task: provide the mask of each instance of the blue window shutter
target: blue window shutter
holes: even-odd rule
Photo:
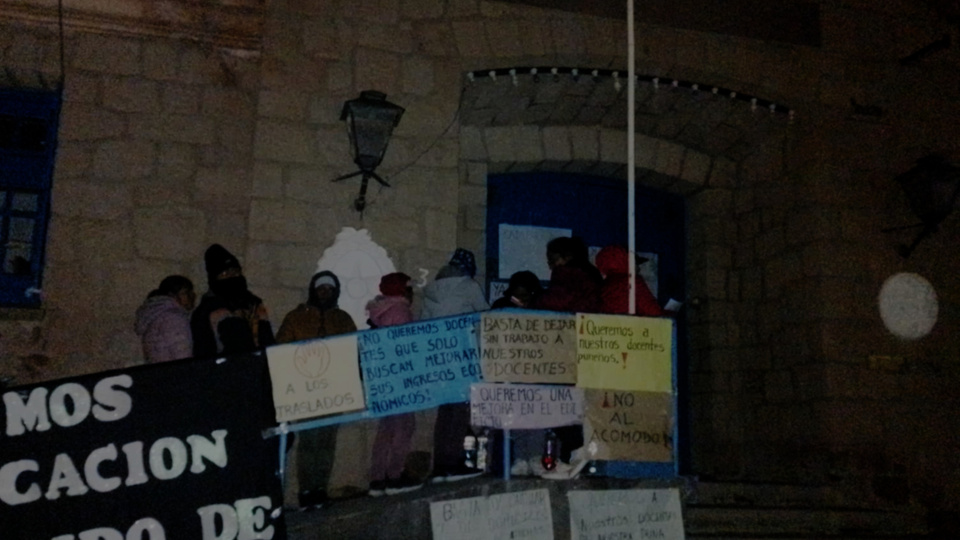
[[[39,291],[42,285],[47,225],[49,220],[50,196],[61,97],[57,92],[30,90],[7,90],[0,90],[0,306],[15,307],[37,307],[40,303]]]

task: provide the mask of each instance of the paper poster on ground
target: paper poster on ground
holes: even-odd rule
[[[586,389],[584,395],[584,445],[588,459],[644,461],[649,462],[673,462],[673,399],[671,393],[631,392],[615,390]]]
[[[484,312],[481,316],[481,362],[484,380],[490,382],[509,382],[563,384],[573,384],[577,381],[575,316],[571,314],[536,311],[505,310]]]
[[[358,364],[358,346],[356,333],[335,337],[275,346],[267,349],[268,363],[271,377],[277,422],[286,422],[364,409],[364,397]]]
[[[516,225],[501,223],[499,227],[499,279],[509,279],[513,273],[526,270],[533,272],[542,281],[550,280],[550,272],[546,257],[546,246],[549,241],[558,237],[568,237],[572,235],[572,229]]]
[[[597,388],[659,392],[672,392],[672,319],[652,318],[621,315],[606,315],[577,313],[577,333],[578,387]]]
[[[576,491],[567,492],[570,514],[571,540],[645,539],[685,540],[679,491],[675,489],[638,489],[632,490]]]
[[[434,540],[552,540],[554,536],[549,492],[546,488],[527,491],[506,493],[488,496],[436,502],[430,504],[431,521]]]
[[[555,386],[510,384],[479,383],[471,385],[471,425],[489,427],[499,429],[528,429],[549,428],[583,423],[583,389],[570,386]]]

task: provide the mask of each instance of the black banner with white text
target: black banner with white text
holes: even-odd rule
[[[277,475],[278,438],[263,439],[262,430],[275,424],[270,382],[265,358],[253,355],[214,360],[189,360],[156,364],[13,388],[2,392],[0,443],[0,537],[13,540],[282,540],[286,538],[282,515],[282,493]]]

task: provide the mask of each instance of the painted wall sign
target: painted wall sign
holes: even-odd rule
[[[274,414],[264,358],[255,355],[216,360],[191,360],[161,363],[10,389],[2,394],[3,429],[0,442],[0,528],[3,538],[21,540],[129,539],[238,540],[286,538],[282,517],[282,495],[275,471],[278,465],[277,440],[262,437],[263,428],[274,425]]]
[[[634,490],[572,491],[567,493],[570,511],[571,540],[643,539],[684,540],[685,535],[678,489],[638,489]]]
[[[577,385],[581,387],[659,392],[672,392],[672,341],[673,323],[672,319],[590,314],[579,313],[577,317],[577,346],[578,376]]]
[[[508,311],[485,311],[481,316],[481,354],[484,380],[490,382],[517,382],[532,383],[573,384],[577,381],[575,317],[571,314],[537,311]]]
[[[584,445],[590,459],[670,462],[673,458],[673,398],[671,394],[651,392],[632,392],[613,390],[587,389],[584,395]]]
[[[499,429],[527,429],[548,428],[583,423],[583,389],[569,386],[524,385],[506,384],[478,383],[471,386],[471,425],[489,427]]]
[[[285,422],[364,409],[364,396],[357,359],[358,355],[357,334],[346,335],[275,346],[267,349],[277,422]]]
[[[513,492],[481,497],[435,502],[430,503],[431,522],[434,540],[508,540],[517,539],[540,540],[552,540],[554,536],[549,492],[546,488],[527,491]]]

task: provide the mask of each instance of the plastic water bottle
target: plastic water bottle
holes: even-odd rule
[[[477,459],[476,468],[484,472],[488,472],[489,470],[489,430],[488,428],[484,428],[477,439]]]
[[[464,466],[469,469],[473,469],[477,468],[477,439],[472,433],[465,436],[463,444],[464,452]]]
[[[559,451],[559,442],[556,435],[552,430],[548,430],[545,436],[544,449],[541,461],[543,468],[548,471],[551,471],[556,468]]]

